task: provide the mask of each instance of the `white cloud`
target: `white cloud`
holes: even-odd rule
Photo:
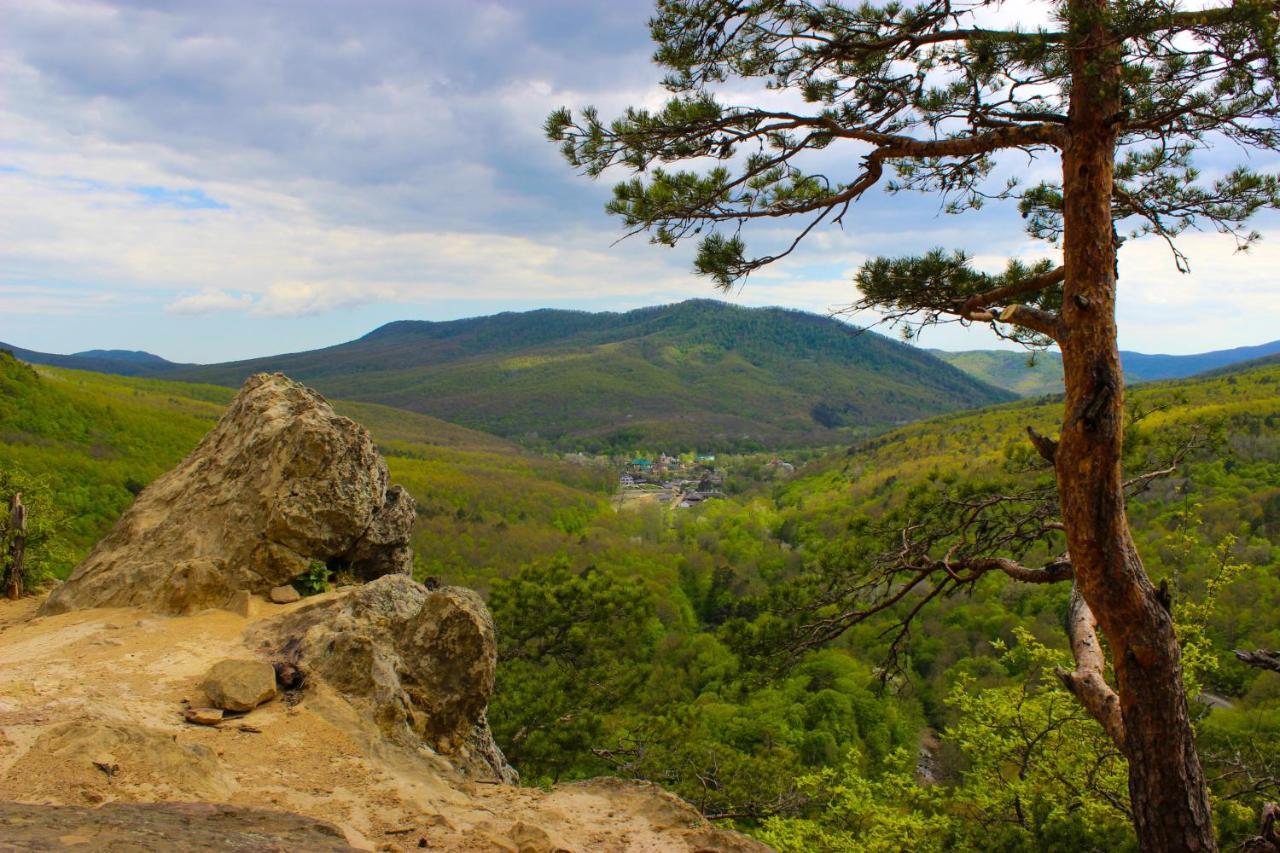
[[[254,303],[252,297],[246,294],[234,295],[222,290],[212,289],[202,291],[184,296],[166,305],[165,311],[172,314],[181,314],[198,315],[246,309]]]
[[[539,133],[541,120],[554,106],[596,103],[607,118],[629,103],[654,106],[663,99],[644,26],[651,3],[555,5],[529,16],[518,3],[491,4],[483,11],[445,4],[390,4],[351,14],[351,8],[228,1],[206,8],[41,0],[13,6],[0,47],[0,78],[6,80],[0,130],[0,313],[105,315],[126,305],[134,317],[239,312],[256,324],[292,334],[284,320],[377,305],[422,317],[438,305],[630,307],[715,293],[689,272],[690,247],[668,252],[637,238],[612,247],[620,226],[600,211],[609,188],[573,174]],[[1121,329],[1127,347],[1190,351],[1266,340],[1279,310],[1280,231],[1273,216],[1267,239],[1251,256],[1231,256],[1229,240],[1191,234],[1185,241],[1196,272],[1179,277],[1155,240],[1131,243],[1122,254]],[[980,269],[1000,270],[1008,257],[1031,259],[1053,254],[1024,236],[1012,211],[951,218],[937,215],[937,200],[873,195],[851,210],[843,229],[821,229],[787,260],[754,276],[730,299],[747,304],[780,304],[824,312],[852,302],[851,273],[870,255],[915,253],[935,246],[971,250]],[[219,201],[225,208],[156,203],[135,188],[153,187]],[[996,6],[990,24],[1039,22],[1026,13],[1049,5],[1009,2]],[[990,335],[947,330],[930,334],[930,345],[990,347]],[[755,229],[747,234],[754,250],[785,247],[790,231]],[[1029,182],[1053,176],[1054,162],[1008,161]],[[834,174],[858,154],[833,145],[820,162]],[[761,97],[737,85],[739,99]]]

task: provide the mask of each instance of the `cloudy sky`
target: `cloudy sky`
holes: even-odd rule
[[[658,103],[662,96],[647,37],[648,3],[629,0],[446,0],[170,3],[0,0],[0,341],[54,353],[101,347],[149,350],[178,361],[211,361],[311,348],[350,339],[392,319],[442,319],[540,307],[617,310],[714,294],[709,284],[689,273],[689,251],[661,249],[638,237],[614,246],[620,228],[601,211],[610,187],[575,175],[541,134],[542,119],[556,106],[597,104],[607,116],[627,104]],[[1247,256],[1235,255],[1231,241],[1211,234],[1186,238],[1194,273],[1183,277],[1156,242],[1130,243],[1122,253],[1122,346],[1147,352],[1191,352],[1264,342],[1280,336],[1280,218],[1271,213],[1256,222],[1266,239]],[[956,218],[939,214],[936,201],[876,196],[866,198],[844,228],[821,233],[781,265],[751,279],[731,300],[826,311],[853,301],[850,274],[870,254],[915,252],[935,246],[970,249],[989,267],[1008,256],[1039,257],[1045,249],[1026,240],[1011,209]],[[989,331],[951,328],[928,333],[921,343],[953,350],[993,346]],[[1241,157],[1234,151],[1210,156],[1209,173]],[[1004,14],[1029,16],[1029,8],[1008,3]],[[1253,165],[1280,169],[1273,157]]]

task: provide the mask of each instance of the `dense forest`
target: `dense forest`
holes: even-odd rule
[[[608,500],[615,472],[580,458],[539,457],[493,437],[423,416],[367,404],[335,404],[372,429],[393,473],[420,502],[414,541],[417,572],[485,590],[500,631],[499,685],[489,718],[512,763],[535,785],[605,774],[651,779],[782,850],[860,849],[1107,850],[1134,848],[1122,760],[1052,673],[1070,659],[1061,635],[1069,588],[1019,585],[994,575],[948,592],[919,614],[909,635],[897,638],[896,626],[910,599],[826,643],[805,644],[805,630],[839,606],[830,594],[895,544],[902,528],[977,495],[1038,492],[1052,477],[1027,443],[1023,428],[1053,423],[1055,403],[1015,403],[920,423],[823,455],[785,479],[749,456],[729,461],[735,497],[676,512],[656,506],[618,514]],[[1148,480],[1129,506],[1134,528],[1156,579],[1168,582],[1183,644],[1202,753],[1214,786],[1216,819],[1224,847],[1255,830],[1259,803],[1280,793],[1280,677],[1239,664],[1232,649],[1280,646],[1280,367],[1263,367],[1199,380],[1145,386],[1133,393],[1128,466],[1137,474],[1177,465],[1175,472]],[[0,487],[24,489],[33,518],[32,571],[63,576],[147,483],[182,457],[217,418],[232,392],[221,388],[31,367],[2,357],[0,374]]]

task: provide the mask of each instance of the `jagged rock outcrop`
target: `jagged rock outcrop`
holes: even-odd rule
[[[309,679],[317,676],[359,705],[364,705],[385,736],[427,744],[464,772],[484,778],[513,783],[517,778],[493,740],[485,716],[496,672],[496,646],[493,620],[478,593],[457,587],[430,589],[403,575],[389,575],[319,600],[252,628],[249,639],[262,653],[299,667]]]
[[[364,580],[410,571],[409,530],[414,518],[414,499],[399,487],[388,488],[388,470],[367,430],[349,419],[337,415],[321,395],[279,374],[258,374],[247,380],[224,417],[183,462],[146,488],[105,538],[43,605],[42,614],[99,606],[138,606],[173,615],[226,604],[239,589],[264,594],[306,572],[317,559]]]

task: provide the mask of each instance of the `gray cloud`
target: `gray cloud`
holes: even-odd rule
[[[385,227],[547,227],[598,213],[598,193],[570,174],[540,135],[540,121],[564,92],[608,102],[613,91],[653,86],[645,22],[650,7],[642,2],[424,3],[253,3],[232,1],[209,4],[17,4],[6,12],[8,64],[22,67],[11,93],[10,108],[75,133],[125,145],[152,145],[173,170],[195,181],[224,180],[282,183],[338,223],[381,221]]]

